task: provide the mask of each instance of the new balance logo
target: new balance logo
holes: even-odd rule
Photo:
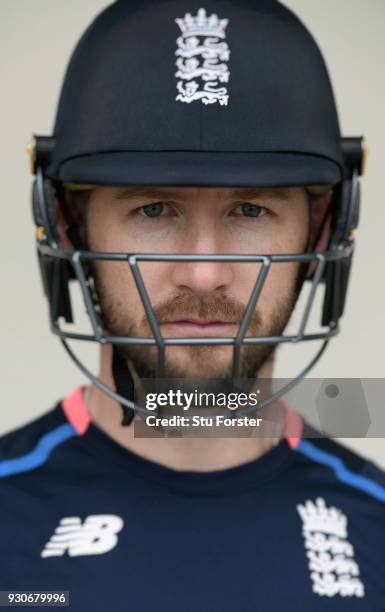
[[[54,533],[46,544],[40,554],[43,558],[55,556],[63,556],[66,552],[70,557],[85,555],[103,554],[109,551],[115,547],[118,541],[117,535],[121,530],[123,526],[123,521],[119,516],[111,514],[101,514],[97,515],[89,515],[82,524],[80,517],[66,517],[61,519],[59,524]]]

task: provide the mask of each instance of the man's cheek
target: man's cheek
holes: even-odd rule
[[[278,299],[282,296],[286,296],[292,287],[293,287],[294,281],[298,272],[298,264],[293,262],[289,263],[272,263],[265,283],[266,294],[269,294],[270,299],[274,301],[274,297]]]
[[[290,263],[283,264],[272,264],[272,265],[257,303],[257,308],[261,314],[263,321],[267,321],[272,313],[277,313],[283,308],[285,304],[289,303],[294,299],[296,283],[299,268],[298,264]],[[275,265],[278,269],[274,270]]]
[[[132,275],[127,263],[116,261],[100,261],[100,268],[98,273],[104,290],[105,290],[110,294],[114,296],[118,295],[125,296],[131,296],[137,291],[135,285]]]

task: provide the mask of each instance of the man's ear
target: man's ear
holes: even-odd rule
[[[321,252],[326,250],[328,245],[330,236],[331,214],[331,207],[332,191],[322,196],[312,197],[310,204],[310,236],[308,248],[308,252]],[[315,261],[311,261],[309,265],[306,278],[312,277],[318,263]]]
[[[67,232],[68,228],[68,225],[64,216],[59,202],[56,197],[54,200],[54,208],[56,220],[56,230],[62,242],[64,248],[67,249],[72,250],[74,247],[71,241],[68,236]]]
[[[69,249],[83,249],[86,241],[86,231],[85,220],[89,191],[80,193],[75,195],[65,190],[62,196],[54,199],[54,208],[57,221],[56,226],[57,231],[62,241],[64,248]]]

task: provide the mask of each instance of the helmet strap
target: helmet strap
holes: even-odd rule
[[[134,378],[130,370],[122,353],[116,345],[113,345],[112,349],[113,353],[112,358],[112,373],[115,384],[116,392],[129,401],[134,402],[134,391],[135,389]],[[121,424],[123,426],[128,426],[132,423],[134,416],[134,411],[122,403],[119,403],[123,411],[123,416]]]

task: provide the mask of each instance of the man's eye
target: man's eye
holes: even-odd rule
[[[163,212],[167,212],[168,205],[162,202],[154,202],[140,208],[139,213],[140,215],[153,218],[162,216]]]
[[[236,214],[248,217],[255,217],[253,218],[261,217],[267,214],[267,209],[261,206],[255,204],[249,203],[241,203],[235,210],[235,214]]]

